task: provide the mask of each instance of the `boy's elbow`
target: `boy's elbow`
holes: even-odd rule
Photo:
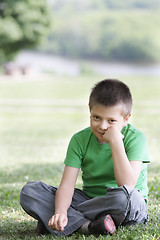
[[[138,180],[134,181],[124,181],[120,183],[117,184],[119,188],[120,187],[126,185],[127,185],[132,188],[135,188],[137,181]]]

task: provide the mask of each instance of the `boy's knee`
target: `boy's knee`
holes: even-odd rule
[[[132,192],[134,191],[134,189],[126,185],[124,186],[122,186],[117,188],[113,188],[111,187],[107,189],[107,195],[106,193],[107,201],[111,202],[110,203],[110,206],[114,206],[117,210],[118,209],[125,211],[127,207],[128,203],[128,201]]]
[[[40,203],[41,202],[45,203],[46,201],[54,203],[53,202],[55,193],[56,193],[57,188],[51,186],[44,183],[44,182],[39,181],[35,181],[33,182],[29,182],[25,184],[20,193],[20,204],[24,207],[30,208],[30,205],[35,206],[35,205]]]
[[[35,192],[37,184],[39,184],[39,182],[27,182],[23,187],[21,190],[20,195],[20,203],[22,207],[26,204],[29,204],[27,203],[31,201],[27,200],[35,196]]]
[[[132,221],[136,221],[137,223],[141,222],[143,218],[147,216],[147,211],[146,204],[141,194],[138,189],[135,189],[130,187],[126,185],[116,188],[109,188],[107,192],[107,201],[109,198],[111,208],[111,212],[110,212],[117,226],[121,225],[125,222]]]
[[[130,187],[126,185],[124,185],[124,186],[117,189],[118,192],[121,192],[116,196],[117,198],[117,203],[121,209],[119,212],[120,214],[119,220],[121,220],[118,225],[129,225],[138,224],[146,221],[148,216],[147,213],[147,206],[144,200],[142,195],[138,189],[135,189]],[[121,194],[121,198],[120,196]]]
[[[142,223],[146,222],[148,218],[147,209],[147,204],[146,204],[144,199],[142,195],[138,189],[134,189],[130,197],[128,207],[127,215],[123,223],[123,225],[133,225]]]

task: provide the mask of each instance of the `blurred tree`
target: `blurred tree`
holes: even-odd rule
[[[47,2],[43,0],[27,0],[23,1],[19,0],[1,0],[0,3],[0,63],[10,60],[12,60],[18,51],[22,49],[26,49],[34,47],[41,43],[44,38],[47,34],[50,28],[51,24],[51,16]]]

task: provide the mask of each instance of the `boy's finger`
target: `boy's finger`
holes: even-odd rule
[[[57,229],[57,217],[54,215],[49,221],[48,226],[52,229]]]
[[[64,229],[63,219],[60,218],[58,221],[58,225],[59,231],[63,231]]]

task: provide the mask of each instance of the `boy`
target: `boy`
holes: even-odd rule
[[[38,220],[37,231],[42,234],[49,232],[58,235],[69,235],[79,229],[84,233],[89,234],[114,234],[118,226],[124,226],[143,223],[147,222],[147,197],[148,193],[147,180],[147,164],[149,161],[146,139],[142,133],[134,127],[128,123],[131,114],[132,102],[132,97],[129,88],[123,83],[117,80],[111,79],[106,79],[96,84],[92,90],[89,100],[90,116],[90,127],[74,134],[69,144],[65,161],[65,167],[62,179],[59,188],[57,189],[42,182],[30,182],[25,185],[21,192],[20,201],[22,206],[26,212]],[[83,191],[75,188],[76,182],[80,167],[82,171]]]

